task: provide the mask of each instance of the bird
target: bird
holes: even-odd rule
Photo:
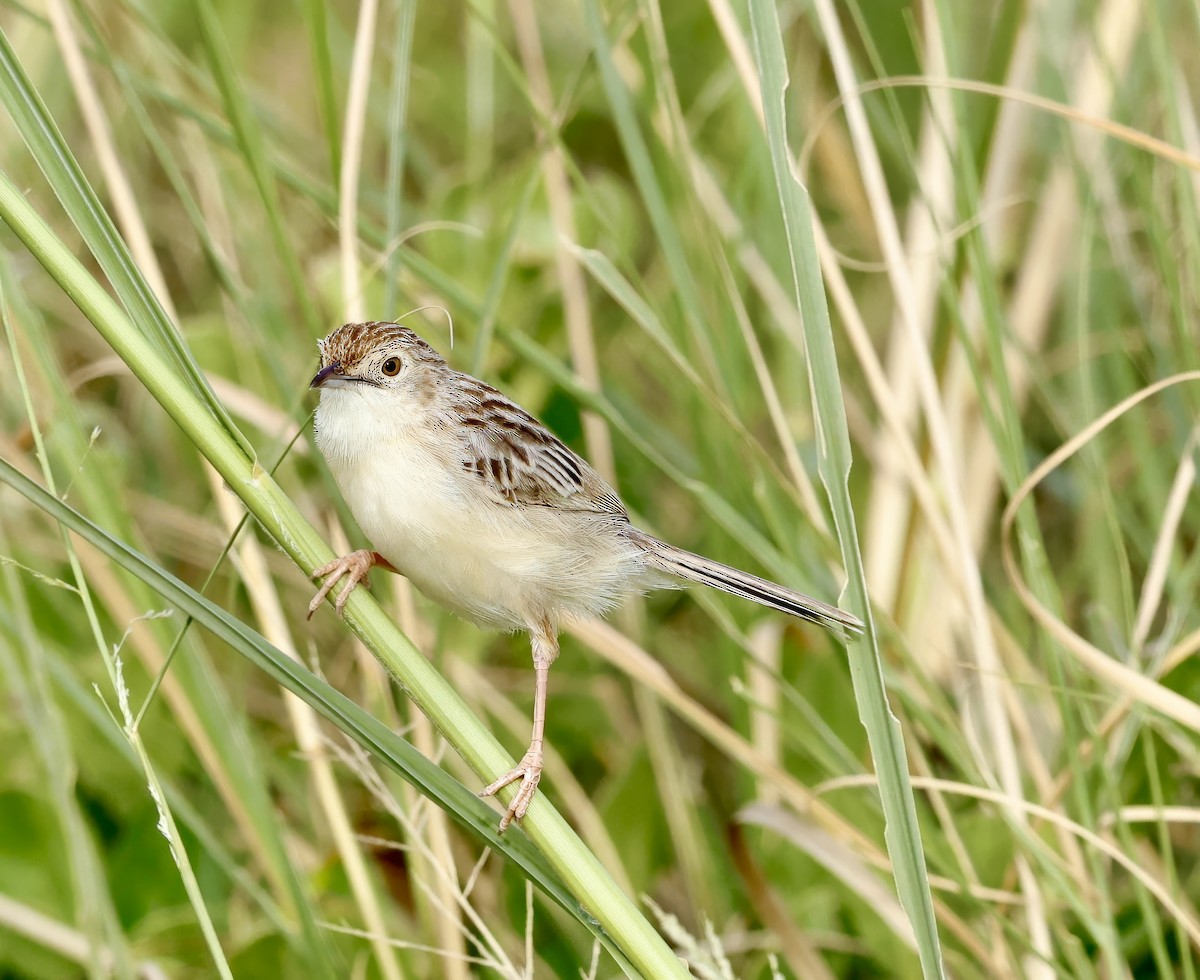
[[[558,631],[565,620],[603,615],[629,596],[690,582],[712,587],[851,637],[863,632],[863,622],[843,610],[757,576],[670,545],[634,526],[619,496],[588,463],[534,417],[491,385],[455,369],[413,330],[394,321],[346,323],[318,342],[320,365],[309,386],[320,393],[314,419],[315,440],[350,511],[373,548],[360,549],[314,569],[310,577],[322,581],[307,610],[310,619],[340,580],[346,584],[333,603],[340,616],[350,594],[374,566],[405,575],[426,597],[483,628],[528,632],[535,675],[532,735],[521,762],[486,786],[479,795],[488,798],[512,783],[520,783],[501,819],[500,833],[525,816],[542,776],[549,669],[559,654]]]

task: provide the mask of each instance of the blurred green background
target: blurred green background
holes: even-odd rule
[[[1195,977],[1200,938],[1199,726],[1196,377],[1183,377],[1094,429],[1089,424],[1150,385],[1198,369],[1200,6],[1173,0],[968,4],[824,1],[776,5],[792,83],[785,102],[795,172],[809,190],[855,462],[849,478],[892,708],[902,725],[947,971],[955,977]],[[363,544],[310,440],[315,340],[345,320],[402,317],[460,366],[503,388],[600,468],[643,525],[671,541],[833,600],[845,578],[822,485],[800,316],[766,134],[749,15],[741,0],[323,4],[35,0],[0,4],[0,28],[150,285],[261,462],[338,550]],[[0,977],[215,976],[196,903],[236,977],[614,976],[619,968],[580,923],[527,887],[524,877],[223,644],[193,628],[162,672],[184,620],[144,583],[77,540],[75,559],[54,522],[6,487],[0,499]],[[919,977],[913,933],[896,897],[871,759],[844,650],[826,635],[723,595],[662,592],[567,634],[551,679],[545,792],[698,977]],[[14,234],[0,230],[5,343],[0,353],[0,456],[44,483],[43,462],[70,504],[287,650],[476,789],[480,783],[327,609],[304,623],[310,583],[253,522],[224,550],[244,511],[192,445]],[[533,683],[526,638],[480,633],[378,572],[373,593],[511,751],[525,748]],[[15,125],[0,111],[0,169],[96,276],[102,274]],[[135,712],[152,692],[136,745],[124,735],[106,653],[116,646]],[[147,782],[152,770],[167,798],[192,870],[180,875]],[[1036,469],[1072,439],[1075,453]]]

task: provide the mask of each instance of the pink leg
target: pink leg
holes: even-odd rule
[[[397,573],[396,568],[378,553],[363,548],[348,555],[341,557],[314,570],[310,577],[326,579],[309,604],[306,618],[310,619],[334,587],[343,577],[348,575],[346,586],[339,594],[334,603],[335,609],[339,616],[343,614],[345,605],[351,593],[360,583],[369,588],[367,576],[372,566],[378,566]]]
[[[485,797],[494,795],[501,789],[520,780],[520,785],[500,822],[499,832],[503,833],[513,822],[522,819],[536,793],[543,769],[543,751],[549,668],[558,655],[557,633],[548,621],[544,620],[530,629],[535,672],[535,695],[532,736],[529,748],[517,766],[487,786],[479,795]]]

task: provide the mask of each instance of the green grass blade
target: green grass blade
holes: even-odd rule
[[[848,657],[861,719],[868,734],[886,821],[885,835],[901,902],[912,925],[925,977],[943,977],[944,969],[915,803],[899,722],[890,710],[847,483],[850,464],[850,446],[830,321],[812,229],[808,191],[794,178],[787,141],[784,101],[788,78],[777,12],[769,0],[751,0],[751,24],[776,187],[787,234],[791,266],[797,297],[806,324],[804,333],[819,449],[819,472],[827,492],[847,574],[850,605],[869,626],[865,639],[848,644]]]
[[[341,137],[329,39],[327,5],[323,0],[304,0],[304,13],[308,23],[308,30],[315,71],[318,104],[323,133],[328,146],[332,184],[336,186],[340,180],[341,162]]]
[[[678,295],[690,328],[696,338],[707,345],[709,340],[706,317],[697,284],[685,251],[683,238],[677,221],[673,219],[661,179],[655,169],[649,148],[638,122],[630,94],[618,71],[600,9],[599,0],[583,0],[585,18],[601,80],[626,157],[647,210],[648,216],[678,291]]]
[[[407,124],[413,37],[417,0],[398,0],[396,35],[393,43],[394,61],[391,90],[391,109],[388,115],[388,143],[385,206],[384,317],[396,317],[400,311],[396,309],[398,298],[400,261],[398,240],[400,236],[404,214],[404,179],[407,142]],[[322,0],[314,0],[319,6]]]
[[[310,285],[301,266],[294,242],[287,232],[273,170],[268,161],[262,133],[252,108],[243,90],[218,17],[209,0],[201,0],[195,7],[200,37],[234,131],[237,146],[244,158],[259,194],[278,256],[282,262],[292,290],[291,300],[298,306],[311,335],[323,334],[320,318],[311,298]]]

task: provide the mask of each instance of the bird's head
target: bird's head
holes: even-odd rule
[[[309,387],[321,390],[323,394],[338,390],[354,391],[360,394],[389,393],[417,394],[428,385],[431,377],[447,368],[445,360],[412,330],[394,322],[346,323],[318,342],[320,366]]]

